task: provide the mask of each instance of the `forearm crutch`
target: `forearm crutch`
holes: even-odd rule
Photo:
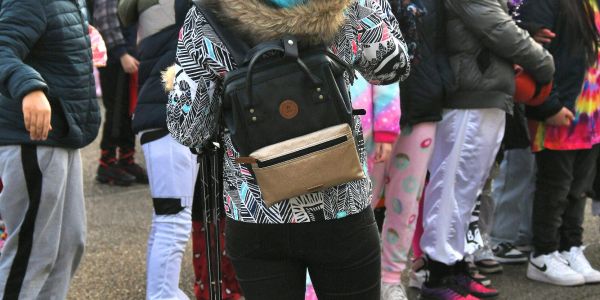
[[[209,295],[211,300],[221,300],[221,288],[222,284],[221,263],[221,251],[219,218],[221,217],[220,210],[222,199],[222,154],[219,143],[215,142],[203,148],[198,157],[200,181],[202,181],[201,202],[204,209],[202,215],[207,253],[206,252],[209,284]]]

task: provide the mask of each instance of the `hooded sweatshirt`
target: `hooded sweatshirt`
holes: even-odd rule
[[[289,33],[307,43],[328,45],[331,52],[352,66],[373,84],[390,84],[408,76],[409,68],[406,47],[387,1],[379,0],[312,0],[287,8],[277,7],[268,0],[211,0],[209,4],[227,25],[252,44],[278,38]],[[220,108],[223,78],[226,73],[236,68],[236,64],[229,52],[197,8],[193,8],[188,14],[181,33],[177,55],[177,63],[173,71],[176,76],[167,109],[167,124],[172,135],[182,144],[192,147],[201,147],[214,135],[218,124],[217,119]],[[361,212],[370,205],[370,183],[367,178],[280,202],[268,208],[261,198],[261,192],[249,168],[234,161],[239,156],[228,134],[224,134],[224,192],[225,210],[228,217],[238,221],[254,223],[296,223],[335,219]],[[360,122],[356,122],[357,143],[360,157],[366,173],[366,160]]]

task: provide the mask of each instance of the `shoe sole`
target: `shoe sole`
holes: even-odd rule
[[[595,285],[600,284],[600,278],[594,279],[589,279],[585,278],[585,277],[584,275],[585,280],[585,284],[588,285]]]
[[[481,274],[498,274],[503,272],[503,268],[501,264],[487,265],[483,263],[479,262],[475,262],[475,265]]]
[[[582,278],[584,280],[576,280],[576,279],[560,282],[554,281],[549,278],[542,273],[538,272],[532,270],[530,266],[528,266],[527,273],[527,278],[531,279],[532,280],[550,284],[560,286],[572,287],[581,286],[585,284],[585,280]]]
[[[104,177],[98,177],[97,175],[96,180],[96,181],[102,184],[114,185],[121,186],[130,186],[134,183],[133,182],[127,181],[113,180],[115,179]]]
[[[497,261],[502,264],[507,264],[512,265],[510,264],[517,265],[518,265],[526,263],[528,260],[528,258],[527,257],[517,258],[504,258],[496,256],[494,256],[494,259]]]
[[[491,279],[486,279],[484,280],[472,279],[487,287],[491,286]]]
[[[495,298],[499,296],[499,293],[488,294],[484,294],[475,292],[470,292],[471,295],[477,297],[477,298],[486,299]]]
[[[503,270],[502,266],[494,267],[495,268],[477,266],[478,269],[481,274],[487,274],[485,275],[494,274],[499,274],[503,272]]]
[[[409,278],[409,287],[414,289],[421,290],[422,283],[419,283],[419,281],[412,278]]]

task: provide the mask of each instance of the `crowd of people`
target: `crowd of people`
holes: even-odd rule
[[[153,208],[146,258],[146,299],[191,299],[180,288],[180,273],[186,245],[192,237],[196,300],[210,299],[207,248],[213,246],[202,234],[212,226],[204,223],[199,199],[205,185],[197,164],[207,143],[220,142],[222,149],[222,224],[215,242],[223,245],[221,291],[223,299],[314,299],[407,300],[402,274],[409,271],[409,286],[420,290],[420,299],[449,300],[492,298],[501,294],[486,275],[502,272],[504,264],[527,264],[527,278],[564,287],[600,283],[600,274],[585,258],[582,227],[587,199],[592,198],[592,214],[600,217],[600,176],[596,176],[600,147],[600,54],[600,3],[596,0],[229,0],[0,0],[0,283],[2,299],[66,299],[69,285],[84,253],[86,226],[80,149],[94,141],[100,132],[101,114],[95,82],[99,83],[104,112],[96,182],[117,185],[148,184]],[[312,188],[300,196],[269,202],[253,168],[263,168],[238,142],[239,135],[222,116],[231,106],[224,94],[231,89],[229,75],[257,63],[251,55],[268,60],[277,50],[294,57],[309,80],[315,77],[301,59],[313,49],[327,49],[332,63],[346,66],[336,93],[350,93],[353,111],[349,126],[363,175],[361,179]],[[303,113],[294,99],[284,99],[277,113],[287,120]],[[231,31],[240,42],[254,47],[244,59],[228,40]],[[268,117],[248,106],[251,117],[244,123],[248,128]],[[146,166],[135,163],[136,140],[140,143]],[[322,100],[327,94],[319,88],[305,92]],[[269,41],[283,39],[283,46]]]

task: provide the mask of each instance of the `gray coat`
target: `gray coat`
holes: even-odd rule
[[[526,31],[519,28],[508,13],[507,0],[444,0],[447,11],[447,42],[451,67],[455,76],[454,87],[445,101],[444,107],[454,109],[500,108],[506,111],[512,112],[514,88],[514,75],[513,64],[521,65],[526,70],[531,73],[538,83],[547,83],[552,80],[554,72],[554,65],[552,56],[540,45],[533,40]]]

